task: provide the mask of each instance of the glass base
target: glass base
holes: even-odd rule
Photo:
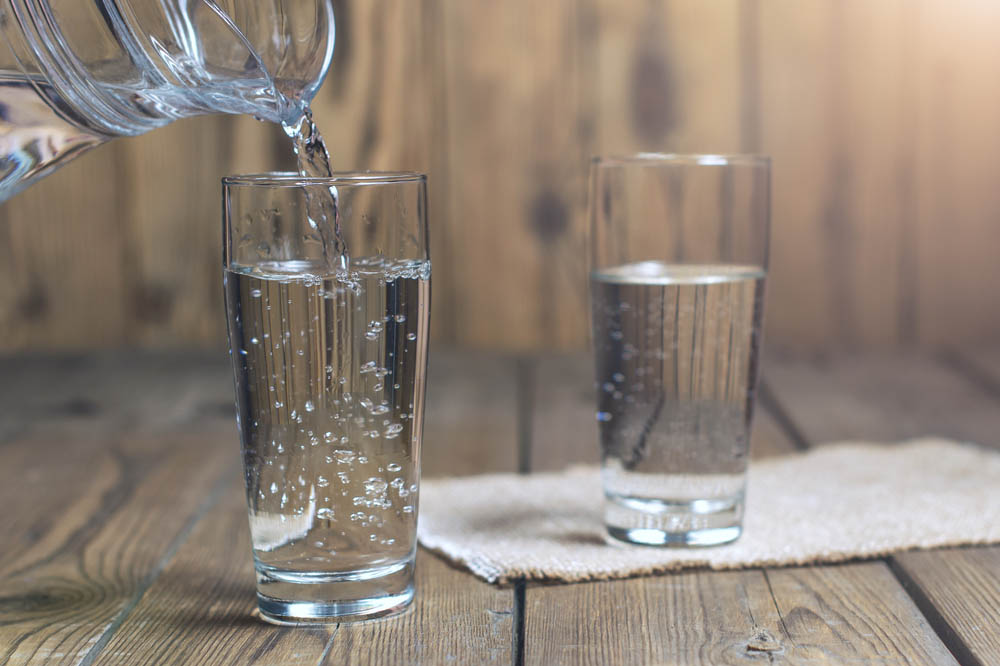
[[[401,612],[409,606],[414,596],[413,574],[414,570],[413,560],[358,572],[333,573],[291,572],[259,567],[257,574],[258,606],[262,620],[283,625],[349,622],[383,617]]]
[[[608,536],[615,541],[638,545],[668,547],[714,546],[731,542],[741,536],[744,498],[741,493],[730,497],[679,501],[629,497],[607,494],[605,505],[605,524]]]

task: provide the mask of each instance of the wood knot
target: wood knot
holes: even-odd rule
[[[24,319],[28,321],[36,321],[42,319],[47,313],[50,307],[49,300],[47,293],[43,286],[36,282],[32,282],[26,292],[22,295],[17,304],[17,310]]]
[[[556,192],[550,189],[546,189],[537,195],[531,205],[530,216],[532,227],[544,243],[552,242],[567,230],[569,223],[569,216],[567,206]]]
[[[95,415],[100,411],[99,405],[93,400],[83,397],[75,397],[63,403],[56,408],[58,412],[69,416],[88,417]]]
[[[766,629],[757,627],[749,639],[746,648],[748,652],[778,652],[783,649],[782,644]]]
[[[632,116],[637,136],[649,147],[654,147],[662,142],[674,124],[674,115],[671,102],[672,94],[671,76],[667,64],[656,52],[645,49],[639,52],[633,65],[631,81],[632,85]]]
[[[174,296],[170,289],[164,286],[147,284],[138,286],[133,293],[133,310],[137,319],[144,322],[156,324],[163,324],[169,320],[174,302]]]

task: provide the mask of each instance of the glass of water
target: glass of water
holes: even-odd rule
[[[288,173],[224,178],[224,270],[225,296],[260,613],[265,619],[281,623],[334,622],[375,617],[402,610],[412,599],[429,315],[430,275],[424,175],[408,173],[363,173],[311,179]]]
[[[741,535],[749,438],[757,382],[769,235],[769,160],[759,156],[642,154],[620,158],[596,158],[592,164],[589,209],[592,237],[590,292],[606,526],[609,536],[617,541],[654,546],[707,546],[730,542]]]

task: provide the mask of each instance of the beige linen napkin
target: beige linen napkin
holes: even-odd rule
[[[903,549],[1000,542],[1000,453],[941,439],[920,439],[892,446],[868,443],[839,443],[801,454],[751,463],[744,533],[736,543],[716,548],[670,549],[606,544],[602,524],[602,493],[598,468],[582,466],[559,473],[524,475],[491,475],[424,481],[421,491],[418,533],[421,544],[491,583],[518,579],[573,581],[619,578],[691,567],[722,569],[829,562],[876,556]]]

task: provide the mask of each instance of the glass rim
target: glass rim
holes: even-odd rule
[[[592,165],[596,167],[653,166],[675,165],[688,166],[753,166],[766,167],[770,165],[772,159],[767,155],[751,153],[742,154],[738,153],[674,153],[640,152],[633,154],[594,156],[591,161]]]
[[[270,172],[226,175],[221,179],[224,186],[287,188],[318,186],[361,186],[406,183],[424,183],[427,179],[425,174],[412,171],[345,171],[332,173],[329,177],[304,176],[294,172]]]

